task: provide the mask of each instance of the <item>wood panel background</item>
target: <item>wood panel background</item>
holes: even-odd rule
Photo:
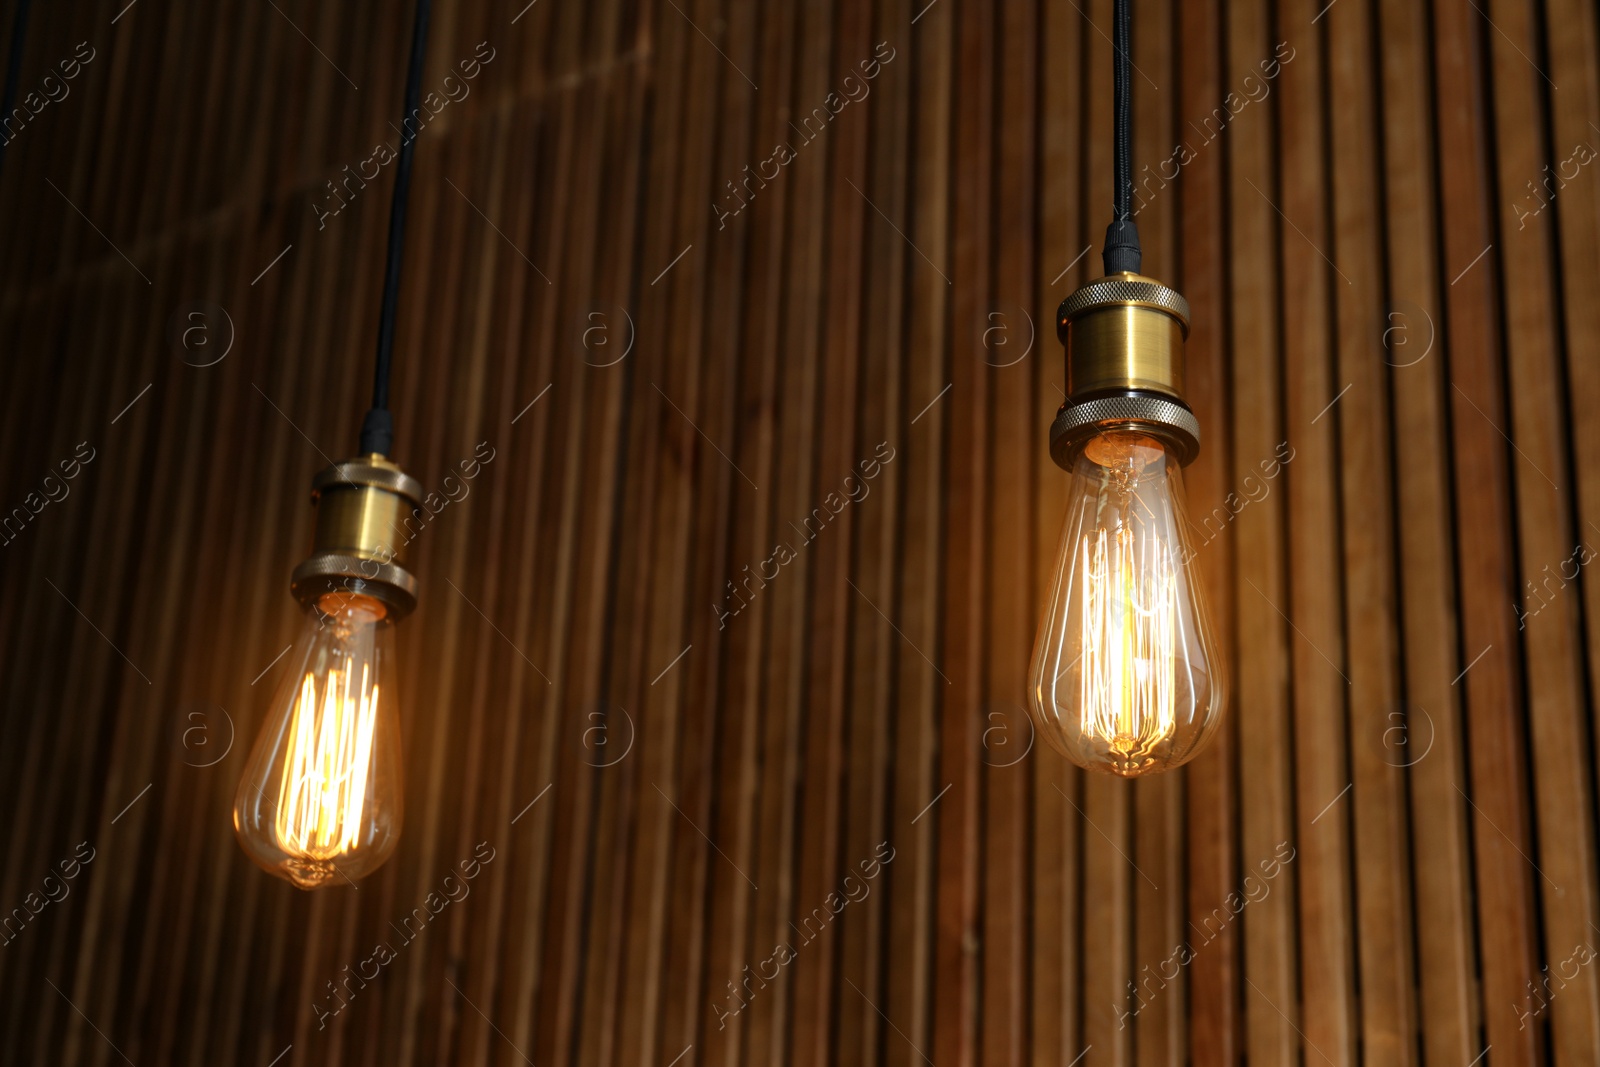
[[[1022,705],[1032,635],[1064,500],[1045,437],[1064,379],[1050,320],[1060,297],[1095,274],[1110,201],[1110,0],[554,1],[442,4],[435,12],[424,89],[455,94],[419,137],[396,368],[397,458],[431,490],[455,495],[411,545],[423,604],[402,630],[408,823],[396,858],[363,883],[308,896],[253,869],[232,840],[230,800],[296,619],[286,579],[309,542],[308,479],[353,446],[370,374],[392,170],[351,181],[398,117],[408,4],[1,3],[16,120],[0,160],[0,503],[14,520],[0,547],[0,1061],[9,1064],[1058,1064],[1594,1064],[1600,1042],[1593,687],[1600,646],[1600,376],[1600,28],[1584,0],[1140,0],[1135,9],[1137,163],[1146,271],[1182,288],[1194,308],[1189,390],[1206,438],[1189,478],[1201,570],[1233,663],[1228,734],[1185,772],[1132,785],[1084,776],[1032,742]],[[471,482],[445,480],[482,445],[494,457]],[[471,883],[445,879],[481,847],[493,856]]]

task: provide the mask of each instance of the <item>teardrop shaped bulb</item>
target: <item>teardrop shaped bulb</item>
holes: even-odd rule
[[[305,889],[356,880],[383,864],[398,844],[402,820],[403,797],[397,693],[394,683],[393,622],[383,604],[370,596],[334,591],[324,595],[308,610],[306,625],[293,650],[240,783],[234,807],[234,827],[242,848],[260,867]]]
[[[1222,664],[1197,582],[1193,577],[1180,466],[1159,439],[1136,431],[1116,430],[1093,437],[1075,458],[1059,555],[1030,668],[1030,698],[1038,728],[1050,746],[1079,766],[1125,778],[1171,769],[1196,756],[1221,723],[1226,697]]]

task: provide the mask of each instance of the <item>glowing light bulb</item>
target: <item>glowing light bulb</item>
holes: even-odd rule
[[[1034,650],[1029,691],[1040,731],[1051,746],[1081,767],[1131,778],[1176,767],[1197,754],[1220,722],[1226,694],[1220,662],[1198,586],[1192,581],[1180,467],[1157,437],[1129,430],[1112,430],[1090,438],[1074,461],[1058,564]]]
[[[383,603],[368,595],[331,591],[315,600],[246,768],[234,804],[234,826],[242,847],[259,866],[306,889],[357,879],[384,863],[398,843],[402,819],[401,761],[392,644],[393,621]]]

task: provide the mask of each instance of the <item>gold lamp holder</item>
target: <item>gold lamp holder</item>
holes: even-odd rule
[[[424,492],[419,482],[381,454],[374,453],[341,462],[318,473],[313,479],[312,501],[317,507],[317,520],[312,554],[293,571],[290,591],[303,605],[310,606],[327,594],[337,592],[370,596],[386,606],[390,619],[399,619],[416,608],[417,578],[404,567],[398,553],[409,538],[405,523],[422,504]]]
[[[1123,272],[1096,279],[1065,298],[1058,311],[1058,334],[1066,353],[1066,397],[1051,428],[1051,458],[1069,471],[1080,447],[1097,434],[1116,429],[1133,429],[1155,435],[1170,447],[1182,466],[1197,457],[1200,441],[1199,423],[1183,399],[1184,344],[1190,324],[1188,302],[1172,288],[1141,274]]]

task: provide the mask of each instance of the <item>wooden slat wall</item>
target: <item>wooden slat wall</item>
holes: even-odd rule
[[[232,840],[231,797],[297,619],[284,587],[309,538],[308,479],[354,443],[375,336],[391,174],[319,221],[334,184],[393,132],[410,24],[406,5],[50,5],[0,0],[0,28],[20,27],[19,102],[84,43],[95,51],[62,96],[10,131],[0,167],[0,504],[9,516],[81,445],[94,459],[0,549],[0,1056],[4,1064],[1288,1064],[1593,1064],[1600,1038],[1595,676],[1600,664],[1600,439],[1600,19],[1582,0],[1140,0],[1133,57],[1140,214],[1147,272],[1177,284],[1193,303],[1188,395],[1204,426],[1204,453],[1187,474],[1199,570],[1232,670],[1230,723],[1214,747],[1183,773],[1132,785],[1083,775],[1035,742],[1023,710],[1035,615],[1055,556],[1065,481],[1045,452],[1063,381],[1053,306],[1095,274],[1110,201],[1110,0],[464,3],[434,10],[427,89],[486,41],[496,54],[418,141],[396,371],[397,457],[432,490],[483,441],[495,457],[411,546],[423,605],[402,630],[408,822],[396,858],[359,886],[307,896],[254,870]],[[470,890],[408,943],[397,927],[481,841],[496,851]],[[184,350],[185,312],[203,300],[216,347]],[[374,978],[356,972],[380,942],[398,950]],[[775,178],[757,168],[782,143],[795,149]],[[94,860],[59,880],[80,842]]]

